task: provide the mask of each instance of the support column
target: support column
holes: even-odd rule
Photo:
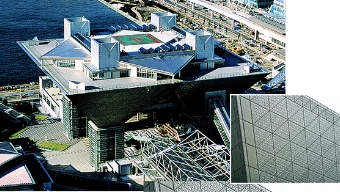
[[[195,6],[194,3],[191,3],[191,10],[195,10]]]
[[[139,121],[140,118],[139,111],[136,116],[136,120]]]

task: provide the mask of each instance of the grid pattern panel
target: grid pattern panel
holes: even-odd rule
[[[99,170],[99,164],[107,161],[122,158],[124,157],[124,127],[120,126],[109,128],[102,129],[91,125],[91,123],[88,123],[89,142],[90,164],[94,167],[96,171]]]
[[[144,191],[198,191],[221,192],[221,191],[228,192],[270,192],[269,190],[265,188],[260,185],[244,184],[239,184],[237,185],[231,184],[227,181],[145,181],[144,184]],[[147,188],[150,187],[152,188]]]
[[[318,102],[307,96],[265,95],[249,96],[255,138],[255,145],[259,177],[260,182],[338,182],[340,177],[340,164],[338,163],[340,159],[340,115],[329,109]]]

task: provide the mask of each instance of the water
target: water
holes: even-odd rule
[[[33,39],[36,35],[39,39],[52,38],[63,38],[63,19],[69,17],[77,17],[84,16],[90,20],[91,29],[106,28],[112,25],[116,25],[125,23],[128,24],[132,22],[104,5],[96,0],[10,0],[1,0],[0,3],[0,63],[0,86],[23,83],[28,83],[32,81],[38,81],[38,76],[45,75],[19,46],[16,42],[24,40]]]

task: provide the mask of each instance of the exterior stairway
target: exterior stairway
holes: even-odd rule
[[[214,100],[212,103],[214,112],[214,116],[213,120],[222,139],[225,145],[228,149],[230,152],[230,120],[228,115],[221,101],[219,100]]]

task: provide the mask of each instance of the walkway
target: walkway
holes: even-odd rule
[[[44,151],[42,152],[42,156],[44,156],[50,166],[59,165],[72,165],[77,171],[84,172],[93,172],[94,168],[90,165],[89,160],[90,159],[89,154],[89,150],[85,144],[81,141],[78,142],[64,151]]]
[[[89,150],[82,140],[78,139],[73,139],[69,140],[63,132],[63,125],[61,121],[56,119],[50,119],[50,118],[43,121],[38,121],[39,125],[28,126],[26,131],[25,131],[18,136],[22,137],[26,137],[36,139],[38,144],[43,141],[47,140],[48,141],[66,144],[70,144],[70,147],[63,151],[49,151],[51,150],[42,151],[41,154],[47,161],[49,166],[66,165],[66,166],[71,165],[77,170],[81,172],[93,172],[94,168],[89,164]]]
[[[132,7],[131,9],[136,15],[139,21],[143,21],[142,18],[141,14],[136,10],[136,7]]]
[[[37,140],[37,144],[38,144],[43,141],[47,140],[48,141],[66,144],[72,144],[77,141],[71,140],[69,140],[63,132],[63,125],[61,121],[60,120],[52,119],[47,119],[43,121],[38,121],[39,124],[30,126],[27,126],[27,130],[23,132],[18,136],[21,137],[26,137],[31,138]]]

